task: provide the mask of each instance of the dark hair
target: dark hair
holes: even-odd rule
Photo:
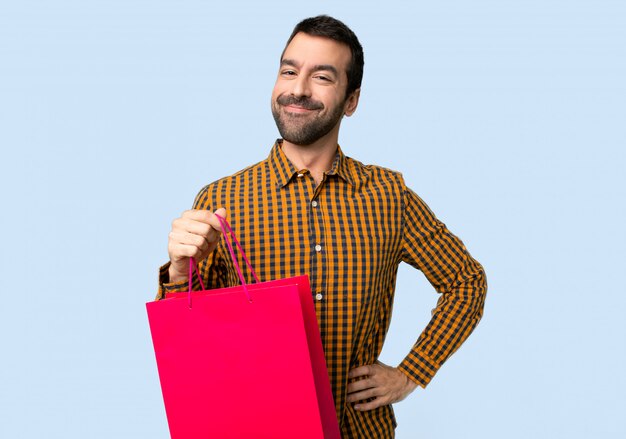
[[[348,83],[346,93],[346,97],[356,90],[361,87],[363,74],[364,60],[363,49],[355,33],[347,26],[342,22],[332,17],[325,15],[318,16],[305,19],[296,25],[286,44],[284,52],[295,36],[297,34],[301,32],[313,36],[325,37],[346,45],[351,49],[351,60],[347,70]]]

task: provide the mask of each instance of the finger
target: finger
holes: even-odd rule
[[[213,213],[207,210],[197,209],[188,210],[184,212],[181,217],[187,219],[197,221],[211,225],[214,228],[221,232],[221,224],[219,220],[215,215],[215,213],[219,215],[226,219],[227,211],[223,208],[219,208]]]
[[[354,393],[348,395],[347,400],[349,402],[363,401],[373,397],[377,397],[382,395],[382,389],[378,388],[370,388],[368,389]]]
[[[195,246],[201,251],[205,251],[209,249],[209,243],[207,239],[203,236],[196,234],[186,232],[182,232],[172,231],[169,235],[170,241],[174,247],[179,244]]]
[[[355,410],[360,411],[369,411],[388,404],[387,400],[383,398],[379,397],[377,397],[377,398],[371,401],[354,405]]]
[[[348,394],[352,393],[366,389],[372,388],[376,386],[375,382],[371,379],[368,378],[357,381],[348,384],[347,391]]]
[[[210,243],[218,241],[222,233],[221,220],[215,215],[219,215],[223,218],[227,216],[227,211],[223,208],[219,208],[215,213],[205,210],[191,210],[183,212],[181,217],[173,221],[172,226],[172,230],[182,231],[182,230],[205,236]]]
[[[184,212],[181,216],[181,218],[197,221],[203,222],[208,224],[212,214],[210,211],[202,209],[192,209]]]
[[[189,233],[190,234],[197,235],[205,239],[208,243],[212,243],[218,241],[221,233],[213,228],[211,225],[198,221],[181,218],[173,224],[172,232],[183,234]]]
[[[364,365],[351,370],[348,375],[349,378],[356,378],[362,376],[370,375],[372,374],[371,370],[372,368],[368,365]]]
[[[198,247],[192,245],[180,244],[176,244],[171,247],[170,256],[170,260],[174,263],[180,261],[184,259],[193,257],[197,260],[201,260],[203,253]]]

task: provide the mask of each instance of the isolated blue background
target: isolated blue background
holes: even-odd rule
[[[268,105],[282,47],[297,20],[327,12],[351,25],[365,46],[366,64],[362,96],[357,114],[344,122],[339,140],[347,155],[398,170],[487,269],[490,287],[484,319],[468,342],[446,363],[427,390],[419,389],[396,407],[399,438],[626,438],[626,322],[625,274],[626,8],[623,1],[319,2],[81,1],[1,1],[0,6],[0,102],[1,190],[0,436],[4,438],[167,438],[168,432],[144,305],[156,295],[158,266],[167,259],[166,244],[171,220],[188,208],[201,186],[266,157],[277,134]],[[438,297],[419,272],[401,267],[394,316],[382,360],[394,365],[400,362],[427,321]]]

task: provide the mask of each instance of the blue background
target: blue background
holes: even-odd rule
[[[0,3],[0,102],[1,190],[0,436],[4,438],[167,438],[168,432],[144,305],[156,295],[158,266],[167,259],[166,244],[171,221],[187,208],[202,185],[266,157],[277,133],[268,105],[281,50],[294,24],[304,17],[328,12],[354,28],[365,49],[366,62],[362,96],[356,115],[344,121],[339,141],[347,155],[398,170],[487,269],[490,288],[484,319],[469,340],[444,366],[426,390],[419,389],[397,406],[398,438],[626,438],[626,322],[625,274],[626,7],[623,1],[319,2],[309,5],[287,2],[117,1],[4,1]],[[401,266],[393,322],[381,360],[395,365],[403,358],[429,318],[438,296],[419,272]]]

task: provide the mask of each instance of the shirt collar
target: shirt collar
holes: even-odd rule
[[[291,163],[282,150],[282,139],[278,139],[275,143],[268,158],[269,163],[272,171],[272,175],[278,187],[282,188],[290,182],[293,178],[299,174],[299,170]],[[336,155],[330,170],[325,173],[328,175],[336,175],[352,185],[353,181],[348,169],[346,158],[338,144]]]

